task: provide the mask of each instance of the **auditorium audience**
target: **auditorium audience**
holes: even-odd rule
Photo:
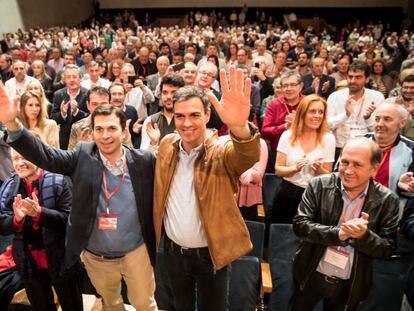
[[[92,140],[90,115],[98,106],[107,103],[124,111],[130,121],[123,143],[156,152],[158,141],[175,130],[173,96],[183,84],[200,86],[206,93],[212,92],[220,99],[221,91],[218,71],[223,68],[227,74],[233,65],[250,74],[252,85],[250,97],[252,109],[250,119],[258,125],[262,137],[260,161],[244,173],[237,182],[239,187],[235,198],[245,219],[257,220],[257,205],[262,203],[262,180],[265,168],[283,180],[275,199],[272,214],[272,222],[291,223],[305,187],[314,176],[329,173],[343,146],[352,136],[367,135],[378,142],[385,135],[394,135],[392,150],[404,142],[406,146],[404,156],[414,152],[410,139],[414,139],[414,33],[406,19],[403,23],[404,27],[397,32],[390,26],[380,22],[363,25],[358,21],[336,30],[321,29],[317,31],[311,26],[306,29],[296,29],[297,19],[292,19],[291,27],[281,26],[273,21],[274,16],[263,11],[248,12],[247,7],[227,15],[220,11],[191,12],[188,17],[189,26],[159,27],[151,23],[149,13],[143,20],[128,11],[111,16],[101,13],[87,22],[84,28],[66,27],[20,30],[12,34],[4,34],[1,41],[0,76],[8,95],[20,104],[19,121],[48,145],[55,147],[74,149],[79,141]],[[374,177],[394,191],[398,177],[401,172],[387,162],[387,146],[382,146],[384,153],[379,176]],[[386,124],[389,120],[383,116],[387,106],[380,108],[384,100],[388,103],[401,104],[410,115],[405,122]],[[218,129],[219,135],[230,134],[212,105],[207,127]],[[411,165],[399,164],[404,167],[406,187],[414,186]],[[1,167],[0,171],[10,175],[10,169]],[[372,293],[365,306],[375,300]],[[374,276],[379,272],[374,268]]]

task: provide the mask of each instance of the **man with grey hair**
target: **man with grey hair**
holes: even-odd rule
[[[257,57],[261,56],[262,57],[263,57],[267,67],[270,67],[274,64],[272,56],[270,52],[266,50],[266,41],[264,40],[257,40],[255,46],[256,44],[256,49],[252,54],[253,63],[254,63],[258,62]]]
[[[197,75],[197,66],[192,62],[186,62],[183,69],[181,69],[180,74],[183,77],[185,85],[194,85],[196,81]]]
[[[149,89],[153,92],[156,97],[159,97],[156,91],[162,79],[167,73],[168,67],[170,66],[170,62],[168,57],[166,56],[161,56],[157,58],[156,65],[158,72],[147,76],[147,85]]]
[[[231,66],[229,84],[224,70],[219,71],[222,88],[222,97],[220,101],[210,92],[206,93],[194,86],[184,86],[174,96],[173,108],[175,124],[177,132],[164,137],[159,146],[155,172],[154,197],[154,224],[158,248],[164,227],[165,232],[166,266],[171,280],[171,286],[176,310],[193,310],[195,305],[195,289],[197,289],[197,302],[199,310],[209,310],[222,311],[227,310],[227,298],[228,264],[251,250],[251,244],[247,229],[234,199],[234,185],[242,173],[259,160],[260,150],[259,135],[257,129],[248,122],[250,107],[250,78],[244,79],[242,71]],[[214,105],[220,117],[230,130],[230,136],[225,140],[220,140],[216,132],[208,134],[206,125],[210,117],[210,102]]]
[[[16,96],[20,96],[28,83],[36,79],[32,77],[27,75],[27,70],[26,63],[20,60],[16,60],[12,65],[12,70],[14,77],[6,81],[5,85],[6,91],[8,95],[10,98],[14,98]]]
[[[311,69],[311,73],[304,76],[302,80],[304,84],[303,94],[307,95],[312,94],[316,94],[325,98],[328,98],[330,94],[334,92],[335,88],[335,79],[323,73],[325,65],[325,59],[317,57],[312,60]]]
[[[100,77],[99,65],[96,61],[92,61],[85,65],[88,78],[83,80],[81,83],[81,86],[89,90],[93,88],[98,86],[101,87],[108,89],[112,83],[108,80]]]
[[[382,151],[382,158],[376,173],[374,180],[396,193],[403,195],[399,201],[399,218],[401,218],[406,201],[404,197],[409,196],[413,196],[414,190],[404,187],[404,180],[411,181],[414,169],[414,142],[400,135],[399,132],[406,124],[408,116],[407,110],[401,105],[394,103],[388,103],[384,102],[373,112],[374,122],[374,133],[365,136],[372,139],[378,144]],[[391,260],[385,259],[373,259],[373,284],[368,296],[361,305],[361,310],[399,310],[403,295],[404,280],[414,256],[414,244],[406,240],[402,235],[398,235],[397,240],[397,248],[394,252]],[[399,184],[399,179],[403,181]]]
[[[213,92],[216,97],[220,99],[222,94],[217,90],[219,86],[218,82],[216,78],[217,78],[218,69],[216,65],[210,62],[203,62],[198,68],[196,84],[199,87],[206,93],[209,92]],[[214,128],[219,130],[223,125],[223,124],[213,105],[211,111],[210,118],[207,125],[208,128]]]
[[[67,149],[69,142],[70,135],[72,124],[87,116],[88,112],[87,105],[86,105],[88,98],[88,90],[81,86],[81,74],[77,66],[69,64],[65,66],[62,78],[65,83],[66,87],[59,90],[54,93],[53,105],[50,117],[60,125],[59,138],[61,149]]]

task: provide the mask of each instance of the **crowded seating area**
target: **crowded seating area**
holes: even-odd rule
[[[180,16],[176,25],[163,25],[163,19],[130,10],[95,11],[95,15],[79,26],[37,27],[3,34],[0,43],[0,279],[0,310],[167,310],[171,311],[272,310],[412,310],[414,306],[414,31],[411,16],[401,14],[400,23],[348,21],[345,25],[324,23],[309,16],[297,16],[293,10],[281,17],[245,6],[237,10],[195,9]]]

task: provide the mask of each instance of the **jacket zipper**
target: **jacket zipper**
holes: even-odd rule
[[[173,171],[168,181],[167,186],[168,191],[166,191],[163,197],[162,202],[162,208],[163,206],[161,221],[162,223],[165,215],[165,206],[168,195],[168,194],[170,190],[171,183],[174,176],[175,171],[177,163],[178,163],[177,156],[176,148],[174,148],[174,153],[172,158],[176,160],[172,163],[173,167]],[[160,242],[161,241],[157,241],[156,244],[157,244],[156,247],[158,249]],[[161,231],[162,231],[162,226],[163,226],[161,222]],[[161,240],[161,236],[162,232],[161,232],[160,233],[160,238]]]
[[[213,271],[214,275],[215,275],[218,269],[217,270],[217,265],[211,252],[209,245],[211,245],[210,240],[208,234],[206,234],[207,243],[209,254],[213,264]],[[201,205],[199,201],[199,197],[198,195],[196,183],[194,183],[194,189],[197,200],[197,207],[199,210],[200,218],[202,222],[204,230],[205,230],[206,226],[205,225],[205,221],[202,215],[200,208]],[[202,159],[205,155],[205,153],[203,153],[195,162],[194,166],[193,175],[193,180],[195,180],[196,174],[196,168],[199,166]],[[204,158],[203,161],[204,163]]]

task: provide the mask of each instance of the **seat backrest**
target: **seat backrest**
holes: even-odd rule
[[[265,224],[263,223],[258,222],[254,221],[246,221],[246,224],[249,231],[251,242],[252,240],[253,247],[252,251],[247,255],[257,257],[261,262],[263,255],[264,240],[265,234]]]
[[[272,278],[273,290],[270,296],[269,305],[269,310],[289,310],[289,302],[294,290],[294,285],[292,271],[292,266],[295,253],[299,244],[299,240],[293,232],[292,225],[288,224],[273,224],[270,226],[269,249],[269,261]]]
[[[259,295],[259,287],[258,287],[260,275],[260,264],[257,257],[249,256],[242,256],[231,263],[229,290],[229,311],[252,311],[256,310],[257,299]]]

